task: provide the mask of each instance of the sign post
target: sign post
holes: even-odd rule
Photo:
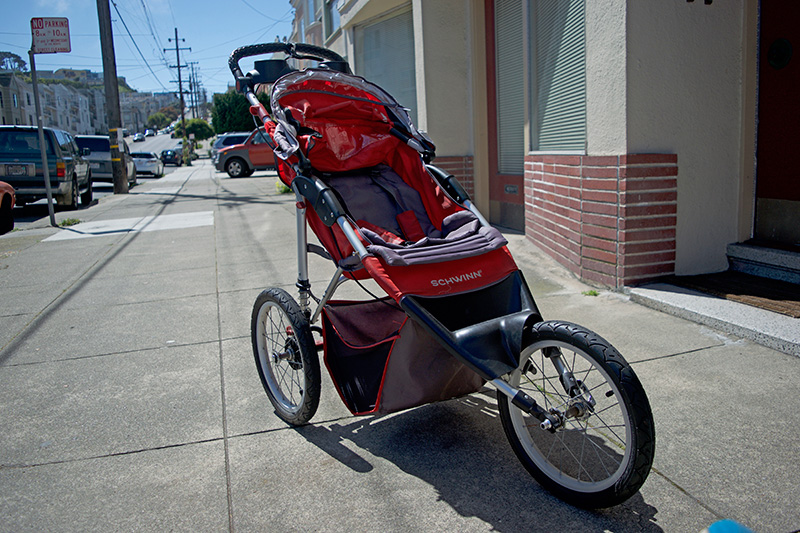
[[[53,227],[58,227],[54,215],[52,192],[49,170],[49,164],[43,130],[43,118],[40,101],[35,63],[35,53],[57,53],[62,52],[69,53],[71,49],[69,29],[69,23],[67,18],[45,18],[39,17],[31,19],[32,44],[29,53],[31,67],[32,81],[37,119],[39,143],[46,189],[50,222]],[[77,186],[74,182],[71,186]]]

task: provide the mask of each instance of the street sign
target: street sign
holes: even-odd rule
[[[45,17],[31,18],[32,52],[36,54],[51,53],[70,52],[71,48],[69,30],[69,23],[67,18]]]

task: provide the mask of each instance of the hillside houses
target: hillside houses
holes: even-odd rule
[[[88,71],[75,71],[68,69],[60,69],[56,71],[37,71],[41,80],[48,80],[39,84],[40,99],[44,126],[63,129],[74,134],[107,134],[108,126],[102,75]],[[0,123],[12,125],[36,125],[36,112],[32,85],[14,71],[0,70]],[[177,99],[173,93],[156,93],[122,92],[119,97],[123,127],[133,132],[144,131],[146,120],[150,115],[167,106],[177,104]],[[56,83],[51,80],[76,81],[84,84],[85,88],[76,88],[68,84]]]

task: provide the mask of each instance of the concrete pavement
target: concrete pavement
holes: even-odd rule
[[[289,428],[273,414],[254,367],[249,336],[250,308],[261,289],[275,285],[294,292],[295,272],[294,197],[277,193],[273,173],[232,181],[201,160],[160,180],[142,184],[128,195],[107,197],[87,209],[56,215],[85,223],[62,231],[42,225],[0,238],[0,531],[562,531],[699,531],[720,518],[731,518],[761,533],[800,530],[798,418],[794,389],[800,378],[800,358],[632,302],[628,295],[601,291],[597,297],[519,235],[508,235],[511,249],[523,269],[545,318],[571,320],[594,330],[613,343],[632,364],[648,392],[656,422],[657,442],[654,468],[640,493],[616,508],[594,512],[578,510],[550,496],[524,471],[504,437],[493,394],[489,391],[384,417],[351,417],[325,375],[320,408],[310,426]],[[312,255],[311,284],[321,293],[334,268]],[[339,295],[361,295],[353,284]]]

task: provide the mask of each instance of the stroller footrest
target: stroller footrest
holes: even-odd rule
[[[400,305],[408,315],[431,333],[452,355],[488,381],[509,373],[519,367],[519,356],[523,343],[525,333],[535,323],[542,320],[537,310],[526,309],[463,327],[455,331],[450,330],[420,304],[414,296],[402,298]]]

